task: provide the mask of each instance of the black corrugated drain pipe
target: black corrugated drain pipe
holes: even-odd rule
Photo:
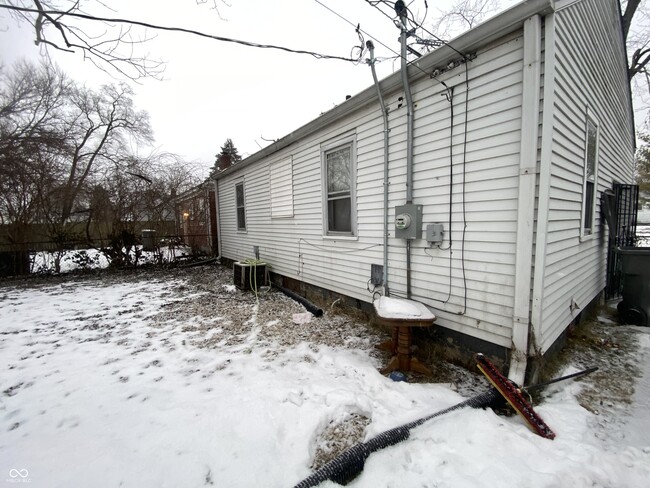
[[[305,298],[295,293],[288,289],[276,284],[271,284],[276,288],[290,298],[298,302],[305,307],[305,309],[311,313],[316,317],[321,317],[323,314],[323,310],[319,308],[315,305],[310,302]]]

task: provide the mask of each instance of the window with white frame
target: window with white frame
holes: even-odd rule
[[[587,237],[594,233],[597,184],[598,162],[598,149],[599,129],[597,121],[592,114],[588,110],[585,134],[585,154],[583,184],[582,219],[581,228],[581,237]]]
[[[246,223],[245,200],[244,183],[240,182],[235,185],[235,193],[237,224],[237,229],[240,231],[246,231]]]
[[[326,235],[354,236],[356,231],[356,218],[355,186],[356,160],[354,138],[348,138],[334,144],[326,145],[322,150],[324,209],[324,231]]]
[[[273,162],[270,167],[270,185],[271,207],[271,218],[288,218],[293,217],[293,189],[292,166],[292,157]]]

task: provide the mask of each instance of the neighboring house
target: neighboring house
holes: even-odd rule
[[[606,279],[607,230],[600,212],[600,195],[615,184],[633,182],[634,128],[618,0],[528,0],[508,10],[450,42],[408,66],[408,76],[414,104],[412,202],[407,198],[407,106],[400,71],[381,81],[380,88],[389,111],[388,204],[384,211],[384,127],[376,87],[372,86],[289,135],[216,176],[222,258],[235,260],[251,257],[253,246],[259,246],[261,258],[279,275],[330,290],[364,302],[372,302],[378,273],[371,265],[384,266],[390,296],[408,296],[431,307],[437,316],[436,326],[453,342],[462,339],[475,351],[493,348],[510,362],[510,377],[522,382],[527,359],[548,352],[579,313],[603,291]],[[427,242],[427,226],[442,223],[443,242],[434,235],[441,227],[433,227]],[[385,216],[390,223],[386,248],[383,229]],[[410,228],[400,214],[405,212],[414,219]],[[414,230],[413,239],[400,238]],[[421,210],[422,229],[416,225]],[[472,59],[465,63],[459,52]]]
[[[216,215],[216,200],[213,185],[208,180],[175,197],[175,208],[177,227],[177,233],[182,239],[184,244],[190,247],[193,252],[208,254],[216,254],[218,250]]]

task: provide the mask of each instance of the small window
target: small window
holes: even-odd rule
[[[243,182],[235,185],[236,195],[236,201],[237,223],[237,229],[241,231],[245,231],[246,229],[245,197],[244,186]]]
[[[597,187],[598,149],[598,125],[594,118],[588,113],[586,128],[585,158],[584,165],[583,190],[582,215],[581,236],[585,237],[593,234],[594,230],[595,211]]]
[[[323,152],[324,191],[326,198],[324,227],[326,235],[355,235],[355,197],[354,193],[355,181],[355,160],[353,140],[337,146],[328,146]]]

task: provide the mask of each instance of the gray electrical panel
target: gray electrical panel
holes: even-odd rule
[[[409,204],[409,205],[395,206],[395,237],[405,239],[421,239],[422,233],[422,205]]]
[[[433,244],[441,244],[443,241],[443,234],[444,230],[443,228],[443,224],[439,223],[434,223],[426,225],[426,239],[428,243]]]

